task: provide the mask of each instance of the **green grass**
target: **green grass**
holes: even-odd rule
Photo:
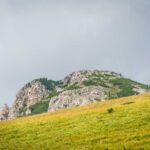
[[[20,118],[8,121],[0,122],[0,150],[27,150],[25,149],[34,150],[107,150],[105,149],[114,150],[123,150],[127,149],[136,150],[150,150],[150,94],[129,97],[113,100],[106,101],[80,107],[70,109],[62,110],[56,112]],[[112,113],[107,112],[109,109],[113,109]],[[134,102],[127,105],[122,105],[129,102]]]

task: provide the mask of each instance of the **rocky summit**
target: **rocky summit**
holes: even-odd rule
[[[16,96],[16,99],[12,108],[12,113],[10,114],[10,118],[11,117],[26,115],[30,114],[30,110],[28,108],[32,105],[33,105],[38,102],[42,100],[45,96],[48,96],[49,92],[48,88],[47,90],[46,88],[39,80],[35,80],[30,83],[29,83],[24,87],[20,90]],[[26,108],[28,109],[23,109]]]
[[[148,91],[149,87],[147,86],[125,78],[120,74],[114,72],[106,71],[102,71],[96,70],[92,71],[88,70],[84,70],[80,71],[74,72],[64,78],[63,82],[62,80],[63,87],[60,93],[56,96],[50,99],[50,101],[48,111],[54,111],[60,109],[66,108],[75,107],[82,105],[93,103],[98,101],[102,101],[110,99],[138,94],[140,94]]]
[[[4,120],[17,117],[30,115],[37,114],[49,111],[49,112],[54,111],[61,109],[80,106],[83,105],[111,99],[133,95],[144,93],[149,91],[150,89],[149,85],[142,84],[124,77],[120,74],[113,72],[109,71],[91,70],[83,70],[74,72],[66,76],[63,80],[57,81],[49,80],[46,78],[42,78],[34,80],[23,87],[17,94],[13,106],[9,108],[6,104],[0,114],[0,120]]]

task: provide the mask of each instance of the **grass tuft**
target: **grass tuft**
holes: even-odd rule
[[[114,109],[112,108],[110,108],[106,110],[108,111],[106,112],[110,113],[114,112]]]

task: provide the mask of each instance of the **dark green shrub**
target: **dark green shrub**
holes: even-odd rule
[[[108,88],[108,86],[105,82],[107,81],[104,81],[98,78],[94,78],[86,81],[83,81],[83,84],[86,86],[102,86]]]
[[[110,113],[114,112],[113,108],[110,108],[106,110],[108,111],[106,112]]]
[[[134,86],[133,85],[137,83],[129,79],[124,78],[120,78],[118,79],[112,80],[110,81],[114,86],[118,86],[121,91],[118,93],[117,94],[118,97],[122,97],[134,95],[139,94],[137,92],[133,91]]]
[[[59,84],[59,81],[48,80],[47,78],[41,78],[36,80],[40,82],[46,87],[47,90],[54,90],[55,86]]]
[[[70,90],[79,89],[80,87],[81,86],[77,85],[77,83],[75,83],[65,88],[65,90]]]
[[[30,105],[31,115],[43,113],[43,112],[47,112],[49,105],[49,100],[45,100],[47,101],[42,101],[35,104],[31,106]]]
[[[121,105],[126,105],[134,103],[135,102],[129,101],[131,102],[126,102]]]
[[[58,92],[54,90],[52,91],[51,91],[48,97],[47,98],[47,99],[51,99],[51,98],[59,95],[61,93],[59,92]]]

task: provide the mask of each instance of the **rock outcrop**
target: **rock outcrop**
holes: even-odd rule
[[[108,97],[108,95],[106,95],[107,90],[108,89],[100,86],[97,87],[91,86],[87,87],[85,87],[80,89],[68,90],[63,92],[58,96],[54,97],[50,100],[48,112],[53,111],[60,109],[74,107],[88,104],[107,99]]]
[[[63,88],[58,96],[51,98],[50,101],[48,111],[54,111],[60,109],[74,107],[87,104],[93,103],[99,101],[110,99],[137,94],[144,93],[142,92],[147,92],[149,87],[144,86],[141,84],[133,81],[129,79],[125,78],[120,74],[114,72],[94,70],[95,71],[87,70],[82,70],[80,71],[74,72],[67,76],[62,80]]]
[[[87,70],[82,70],[80,71],[74,72],[65,77],[63,81],[62,79],[62,83],[64,86],[61,93],[58,96],[54,97],[51,99],[50,100],[48,111],[54,111],[60,109],[74,107],[87,104],[93,103],[97,101],[101,101],[104,100],[109,99],[109,95],[108,94],[110,90],[111,89],[107,86],[113,86],[106,81],[104,80],[109,80],[104,78],[109,77],[109,79],[114,79],[123,77],[121,76],[123,75],[119,74],[113,72],[105,71],[93,70],[95,71]],[[96,80],[104,81],[106,85],[105,84],[105,87],[103,83],[98,83],[98,81]]]
[[[89,81],[87,80],[94,78],[92,77],[96,78],[100,78],[103,79],[104,76],[109,76],[113,78],[118,78],[122,77],[122,75],[114,72],[107,71],[93,70],[95,71],[89,70],[82,70],[74,72],[73,72],[64,78],[64,80],[62,81],[64,85],[68,85],[78,83],[78,84],[82,84],[84,80],[85,81]]]
[[[6,120],[10,117],[9,116],[10,109],[7,104],[5,104],[0,113],[0,120],[3,121],[1,120]]]
[[[35,104],[40,101],[45,97],[49,95],[49,91],[50,90],[46,89],[45,85],[43,85],[40,81],[36,80],[35,80],[30,83],[29,83],[24,87],[20,90],[16,96],[16,99],[14,103],[10,113],[9,116],[11,118],[17,117],[18,116],[29,115],[31,112],[29,108],[30,106]]]

